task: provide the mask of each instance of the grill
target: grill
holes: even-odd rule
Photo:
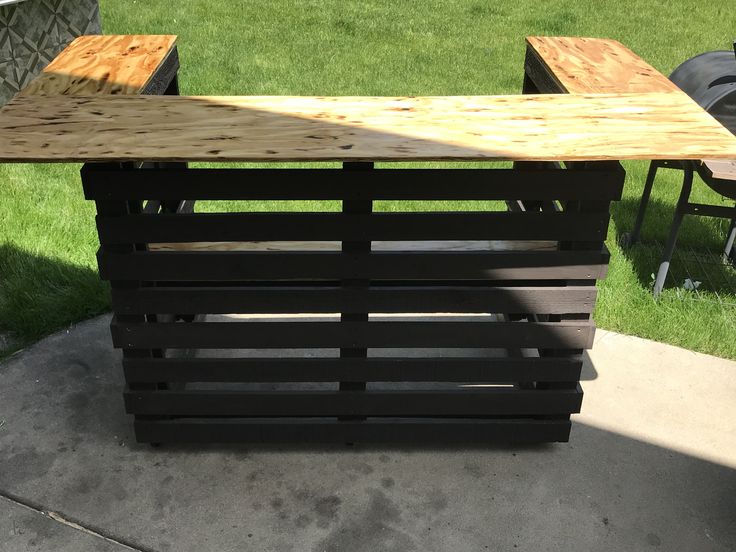
[[[736,134],[736,57],[732,51],[714,51],[704,53],[687,60],[675,69],[670,76],[670,80],[732,132]]]
[[[686,61],[676,68],[670,76],[670,80],[686,93],[725,127],[736,135],[736,57],[732,51],[714,51],[701,54]],[[706,176],[704,180],[709,186],[722,195],[736,200],[736,185],[733,181],[710,178]]]

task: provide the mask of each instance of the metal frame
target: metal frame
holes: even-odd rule
[[[653,296],[658,297],[664,287],[672,256],[676,245],[678,233],[683,219],[686,214],[702,216],[708,216],[731,219],[731,223],[723,254],[724,260],[728,259],[731,255],[736,234],[736,207],[729,207],[692,203],[688,200],[692,190],[693,178],[696,164],[689,162],[653,161],[650,165],[634,227],[630,235],[623,241],[623,245],[629,247],[634,245],[639,239],[651,193],[658,169],[663,168],[683,170],[683,182],[666,243],[662,253],[662,257],[653,288]],[[718,188],[718,179],[712,179],[706,175],[701,173],[701,177],[707,185],[714,189]]]

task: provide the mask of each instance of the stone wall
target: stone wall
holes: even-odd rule
[[[80,35],[101,33],[98,0],[26,0],[18,2],[4,2],[0,0],[0,106],[5,103],[47,65],[67,44]]]

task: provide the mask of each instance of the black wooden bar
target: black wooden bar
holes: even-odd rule
[[[344,170],[335,169],[249,169],[245,179],[242,171],[225,168],[167,169],[165,178],[158,170],[139,170],[134,181],[103,165],[87,164],[82,169],[85,199],[126,199],[267,200],[472,200],[543,199],[618,200],[622,195],[624,170],[621,166],[600,168],[593,162],[587,171],[554,172],[545,168],[520,171],[513,169],[377,169],[380,177],[372,176],[371,171],[358,171],[350,176],[350,185],[346,185]]]
[[[347,320],[343,319],[339,322],[194,322],[189,324],[167,323],[148,324],[144,322],[125,322],[113,319],[111,327],[115,347],[149,348],[156,345],[166,348],[220,348],[227,349],[250,348],[264,349],[279,348],[362,348],[366,347],[383,348],[407,347],[411,348],[432,347],[464,348],[483,347],[552,347],[556,345],[566,348],[586,348],[591,347],[594,327],[589,321],[524,324],[512,322],[418,322],[414,321],[374,322]]]
[[[346,312],[349,307],[363,312],[396,313],[456,312],[475,313],[489,313],[526,311],[544,314],[562,314],[574,312],[591,312],[597,295],[595,286],[461,286],[413,285],[371,286],[363,289],[329,286],[213,286],[186,286],[160,285],[156,287],[132,290],[116,289],[112,291],[113,309],[119,314],[171,313],[176,312],[189,314],[204,313],[210,314],[245,313],[331,313]]]
[[[97,217],[97,226],[102,244],[144,241],[156,242],[235,241],[291,240],[314,241],[344,240],[355,242],[379,240],[572,240],[581,235],[605,239],[608,223],[608,213],[527,213],[501,212],[481,213],[469,212],[447,213],[353,213],[251,213],[247,219],[239,213],[171,214],[144,214],[121,217]],[[370,203],[370,201],[348,200],[347,203]]]
[[[559,358],[512,358],[508,357],[490,358],[435,357],[423,358],[239,358],[123,358],[123,365],[127,382],[167,381],[172,382],[332,382],[336,381],[427,382],[487,382],[500,383],[520,381],[567,381],[579,379],[582,366],[582,356]]]
[[[427,280],[437,279],[526,280],[570,279],[595,280],[605,278],[610,253],[604,248],[599,251],[480,251],[476,252],[450,251],[435,252],[401,251],[362,253],[348,253],[319,251],[281,252],[148,251],[124,256],[103,246],[97,256],[102,279],[123,279],[169,281],[210,281],[318,279],[337,280],[364,278],[374,280],[380,279]]]
[[[314,390],[306,391],[213,391],[209,390],[167,391],[128,390],[125,394],[126,410],[130,413],[147,415],[262,416],[391,416],[465,416],[565,414],[579,412],[583,394],[579,388],[571,390],[525,390],[501,388],[497,389],[461,389],[442,391],[429,390],[413,391]]]
[[[446,418],[370,418],[358,421],[343,420],[338,424],[328,418],[230,418],[226,417],[202,418],[180,418],[172,420],[154,422],[136,417],[135,430],[138,440],[142,442],[159,442],[166,441],[192,443],[226,442],[281,443],[307,442],[312,443],[333,442],[342,443],[349,442],[415,444],[438,443],[458,444],[473,443],[504,443],[525,444],[568,440],[571,425],[569,420],[560,420],[489,418],[460,419]]]

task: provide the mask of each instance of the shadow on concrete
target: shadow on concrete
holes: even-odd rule
[[[542,541],[546,550],[642,550],[655,545],[664,550],[724,550],[736,547],[736,528],[731,521],[736,507],[736,469],[575,422],[569,443],[528,446],[290,446],[167,445],[157,448],[133,443],[131,418],[122,413],[122,373],[118,353],[110,349],[107,315],[48,338],[0,365],[3,388],[0,436],[0,493],[54,512],[101,533],[148,550],[177,550],[228,549],[240,542],[258,549],[288,549],[285,542],[299,542],[302,550],[373,550],[445,549],[462,534],[461,549],[508,548],[532,549]]]

